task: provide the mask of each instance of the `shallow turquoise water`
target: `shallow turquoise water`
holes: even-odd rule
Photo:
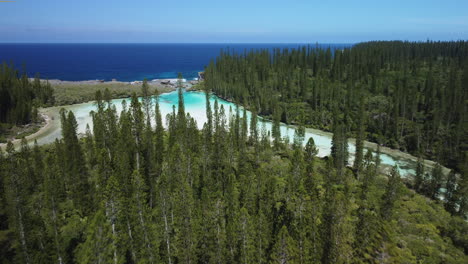
[[[204,124],[207,120],[205,112],[206,106],[205,94],[201,92],[185,92],[184,97],[185,109],[196,121],[199,128],[202,128]],[[78,133],[85,133],[87,123],[92,129],[92,120],[90,114],[91,111],[96,110],[96,105],[92,102],[87,103],[63,107],[66,109],[73,111],[76,117],[78,124]],[[331,134],[317,130],[310,129],[306,129],[304,145],[312,136],[319,151],[318,156],[323,157],[330,154],[331,142]],[[415,162],[411,160],[398,159],[387,154],[381,154],[382,164],[391,166],[398,165],[401,176],[406,176],[409,174],[414,174]],[[175,106],[177,111],[178,99],[177,91],[160,95],[159,102],[164,124],[166,124],[165,119],[166,115],[172,112],[173,106]],[[214,103],[217,98],[219,107],[223,107],[228,117],[230,110],[235,114],[236,105],[212,95],[210,98],[211,107],[214,107]],[[45,144],[50,143],[61,137],[61,130],[58,126],[57,128],[38,139],[38,144]],[[294,132],[294,127],[281,124],[281,135],[288,138],[289,142],[293,142]],[[272,124],[269,120],[259,119],[258,127],[260,132],[264,123],[267,131],[271,131]],[[129,106],[130,99],[116,99],[112,101],[115,106],[119,114],[122,109],[122,101],[126,101]],[[350,158],[349,163],[352,163],[355,150],[355,145],[350,142],[349,145]],[[247,110],[247,118],[250,120],[251,113]],[[241,117],[243,112],[243,108],[239,107]]]

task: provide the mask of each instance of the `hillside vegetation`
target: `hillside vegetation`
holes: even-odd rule
[[[291,124],[299,124],[332,131],[338,116],[348,136],[359,137],[359,130],[363,130],[362,138],[435,161],[460,171],[466,161],[468,146],[468,41],[440,42],[424,42],[378,41],[357,44],[342,50],[321,49],[310,46],[304,46],[297,49],[253,50],[239,54],[226,50],[207,66],[205,73],[205,86],[220,96],[249,107],[260,114]]]
[[[388,175],[378,175],[379,153],[366,152],[357,172],[346,166],[347,144],[342,142],[342,136],[334,137],[332,156],[321,160],[316,157],[317,151],[312,138],[304,148],[300,143],[304,136],[303,126],[298,128],[292,145],[279,140],[271,142],[266,130],[257,128],[257,115],[253,114],[250,124],[237,109],[225,109],[216,102],[212,111],[207,99],[207,122],[200,131],[194,119],[184,111],[183,94],[179,88],[179,108],[166,117],[168,130],[164,130],[159,105],[153,105],[148,88],[143,86],[141,103],[135,95],[118,116],[112,104],[97,93],[97,111],[93,112],[93,128],[81,141],[76,134],[77,123],[72,112],[61,112],[63,138],[48,146],[29,148],[25,143],[17,153],[11,143],[0,158],[1,183],[0,188],[0,257],[2,263],[464,263],[468,262],[468,225],[463,219],[444,210],[445,201],[431,200],[407,188],[401,181],[396,168]],[[157,126],[151,128],[150,120],[154,118]]]

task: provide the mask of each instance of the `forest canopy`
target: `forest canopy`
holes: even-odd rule
[[[351,47],[337,50],[315,48],[311,46],[303,46],[296,49],[250,50],[240,54],[230,50],[225,50],[205,68],[205,84],[207,88],[222,97],[246,106],[262,115],[273,117],[278,116],[282,122],[293,124],[301,124],[312,127],[332,131],[337,115],[343,123],[349,136],[356,137],[359,130],[364,126],[365,139],[436,161],[458,170],[463,166],[468,145],[468,41],[432,42],[375,41],[356,44]],[[361,114],[365,114],[364,120],[359,121]]]
[[[317,150],[313,139],[302,147],[303,127],[298,127],[293,145],[277,140],[271,143],[268,133],[257,125],[259,121],[254,111],[250,123],[238,109],[226,109],[215,101],[213,109],[207,99],[207,121],[202,130],[198,129],[196,122],[184,109],[183,94],[179,88],[179,106],[166,116],[167,131],[163,126],[163,121],[157,100],[152,100],[148,87],[143,85],[141,102],[135,95],[118,116],[113,104],[98,92],[96,98],[97,110],[92,112],[93,126],[81,140],[77,135],[77,123],[73,112],[61,111],[63,138],[48,146],[30,148],[24,140],[20,150],[16,151],[11,143],[0,157],[1,197],[0,256],[3,263],[360,263],[383,261],[391,263],[465,263],[468,251],[467,224],[456,212],[453,216],[442,207],[449,201],[431,200],[409,189],[402,183],[396,167],[389,175],[379,175],[380,153],[367,152],[357,173],[346,166],[347,145],[342,134],[334,138],[332,157],[322,159],[316,158]],[[341,123],[336,130],[343,131]],[[153,118],[156,127],[150,126]]]
[[[108,91],[96,92],[96,110],[91,112],[93,122],[81,139],[76,132],[78,124],[73,112],[61,110],[62,138],[49,145],[30,147],[24,138],[18,151],[9,141],[5,152],[0,151],[0,263],[307,263],[468,263],[468,167],[466,122],[467,46],[465,42],[416,43],[400,42],[370,42],[356,45],[349,49],[331,51],[305,47],[296,50],[252,51],[241,55],[225,52],[207,67],[205,85],[207,122],[199,129],[195,119],[185,112],[182,88],[178,82],[179,106],[163,118],[157,98],[144,80],[141,91],[142,98],[133,95],[128,105],[123,101],[123,110],[118,114]],[[53,104],[52,90],[34,81],[4,65],[1,90],[10,99],[1,99],[6,122],[28,122],[26,113],[34,106]],[[375,152],[362,148],[365,139],[413,152],[420,156],[414,178],[402,179],[396,166],[385,174],[381,174],[380,147]],[[313,137],[303,146],[305,126],[313,126],[333,131],[331,156],[320,159]],[[226,109],[216,101],[211,107],[210,91],[251,108],[251,120],[246,119],[246,110]],[[297,124],[293,142],[287,142],[281,136],[280,121]],[[351,135],[356,138],[355,163],[349,164],[348,139]],[[271,134],[267,131],[258,115],[270,116],[273,120]],[[431,157],[438,161],[429,172],[421,157]],[[453,165],[450,173],[444,176],[440,163]]]
[[[48,82],[41,82],[39,74],[35,76],[34,80],[30,80],[26,73],[21,73],[15,69],[13,65],[8,65],[4,62],[0,67],[0,124],[5,123],[15,125],[27,124],[37,117],[37,108],[44,106],[52,106],[54,103],[53,89]]]

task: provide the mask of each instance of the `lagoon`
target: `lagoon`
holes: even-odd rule
[[[85,133],[87,124],[92,130],[92,120],[90,112],[97,109],[94,102],[88,102],[86,103],[41,109],[41,112],[50,118],[49,124],[35,136],[27,139],[32,140],[36,139],[39,145],[49,144],[53,142],[57,139],[61,138],[61,133],[59,112],[61,108],[74,112],[78,125],[77,131],[80,135]],[[402,176],[407,177],[414,175],[417,158],[401,151],[381,147],[381,158],[384,169],[388,171],[391,166],[397,165]],[[206,101],[204,92],[192,91],[184,91],[184,98],[185,110],[196,120],[198,127],[201,129],[207,120],[206,115]],[[305,134],[304,145],[312,136],[319,151],[318,156],[322,157],[330,155],[332,133],[319,130],[307,128]],[[177,91],[172,92],[159,95],[160,108],[163,118],[163,123],[166,124],[165,119],[166,115],[172,112],[174,106],[177,112],[178,99]],[[218,100],[219,107],[223,107],[227,116],[231,110],[234,115],[237,108],[235,104],[222,99],[212,94],[210,98],[211,107],[214,107],[215,100]],[[281,133],[282,137],[287,138],[292,143],[295,131],[295,126],[281,124]],[[270,132],[273,124],[268,120],[259,117],[258,127],[260,132],[263,126]],[[111,103],[115,106],[118,113],[123,109],[122,101],[126,101],[127,105],[130,105],[130,99],[113,99]],[[349,139],[349,151],[350,155],[349,164],[353,164],[355,148],[354,140]],[[365,148],[375,150],[377,145],[369,142],[365,142]],[[431,167],[435,164],[430,161],[425,161],[426,166]],[[240,113],[242,117],[243,108],[239,105]],[[246,111],[248,120],[252,113]],[[449,169],[445,169],[445,174]]]

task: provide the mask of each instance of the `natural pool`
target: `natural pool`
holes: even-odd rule
[[[36,139],[40,145],[51,143],[61,136],[59,112],[61,108],[74,112],[76,118],[78,123],[78,133],[85,133],[87,123],[92,129],[92,119],[89,113],[97,108],[94,102],[85,103],[59,107],[45,108],[41,112],[47,114],[52,119],[47,127],[36,136],[29,139],[31,140]],[[381,152],[382,165],[391,166],[398,165],[401,175],[404,177],[414,174],[414,169],[416,165],[416,158],[406,153],[400,151],[382,147]],[[197,122],[198,127],[202,128],[207,119],[205,114],[206,106],[205,94],[202,92],[192,91],[184,93],[185,111],[189,113]],[[319,151],[318,156],[322,157],[330,154],[331,142],[332,134],[324,131],[313,129],[306,129],[304,145],[312,136]],[[178,96],[176,91],[159,95],[160,108],[164,121],[166,115],[170,113],[174,105],[177,109],[178,101]],[[213,95],[210,98],[211,107],[213,107],[215,100],[218,100],[219,107],[223,106],[227,116],[231,108],[233,115],[236,110],[236,105]],[[295,127],[281,124],[281,135],[288,138],[290,142],[293,142]],[[116,99],[111,101],[115,106],[119,114],[122,109],[122,101],[126,101],[128,106],[131,99]],[[270,121],[260,118],[258,124],[260,131],[264,123],[266,130],[271,131],[272,125]],[[349,151],[350,155],[349,164],[353,162],[355,149],[354,140],[349,140]],[[365,147],[375,150],[377,144],[366,142]],[[434,164],[430,161],[426,161],[425,164],[430,167]],[[247,118],[250,119],[251,112],[247,111]],[[242,116],[243,108],[239,106],[240,113]],[[447,173],[447,168],[444,172]]]

